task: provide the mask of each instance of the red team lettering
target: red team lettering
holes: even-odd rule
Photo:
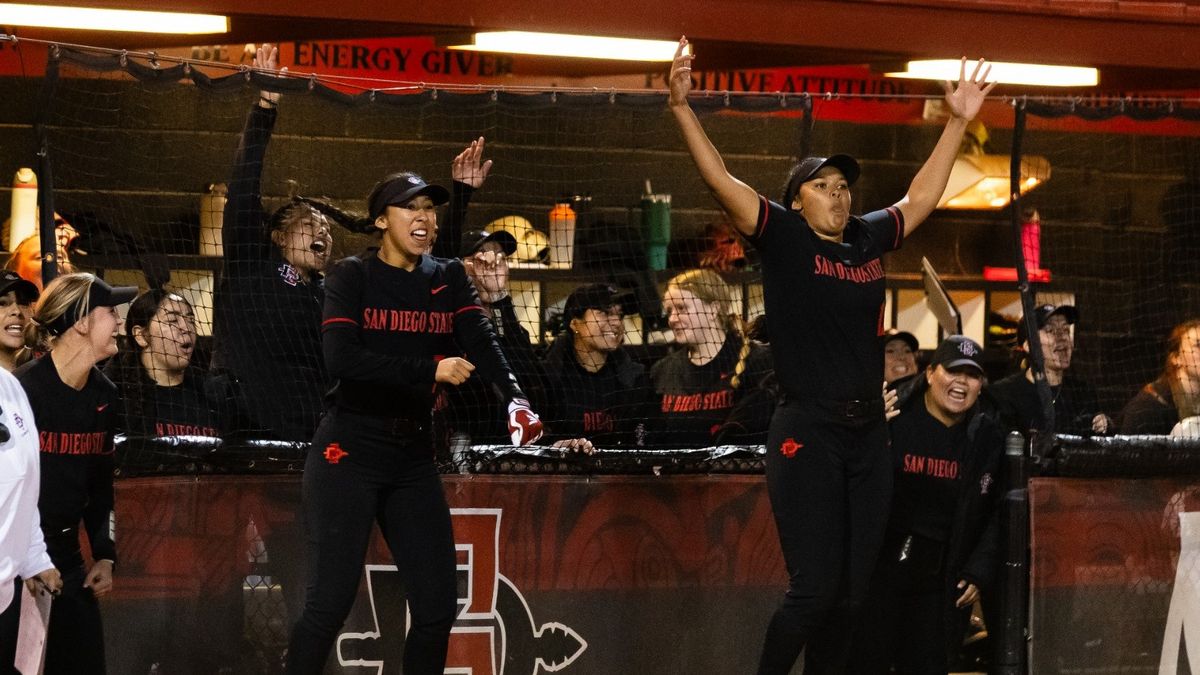
[[[825,276],[857,283],[868,283],[881,280],[885,277],[880,258],[876,258],[861,265],[853,266],[831,260],[817,253],[815,257],[814,275]]]
[[[584,432],[612,432],[614,429],[614,420],[612,416],[608,411],[597,411],[585,412],[583,415]]]
[[[689,394],[664,394],[661,403],[661,412],[666,413],[678,413],[726,409],[732,407],[734,403],[734,394],[733,390],[727,389],[713,392]]]
[[[111,454],[112,450],[105,447],[106,432],[76,433],[43,431],[38,433],[41,452],[51,454],[74,455],[96,455]]]
[[[453,312],[423,311],[384,309],[367,307],[363,311],[363,318],[362,327],[366,330],[380,330],[398,332],[427,333],[448,334],[453,332]]]
[[[957,479],[959,474],[959,462],[954,460],[939,459],[925,456],[906,454],[903,461],[903,472],[914,474],[924,474],[935,478],[950,479]]]

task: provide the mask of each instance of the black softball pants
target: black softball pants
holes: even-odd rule
[[[776,408],[769,431],[766,465],[768,490],[790,584],[768,627],[758,671],[760,675],[789,674],[801,651],[805,647],[805,675],[845,672],[854,621],[867,591],[887,523],[891,497],[892,471],[882,404],[854,417],[840,414],[817,402],[787,400]]]
[[[961,646],[970,608],[954,608],[954,598],[962,592],[951,588],[945,572],[943,543],[915,535],[888,533],[864,609],[857,624],[851,661],[852,672],[859,675],[947,675],[949,668],[949,657]]]
[[[356,599],[373,525],[378,524],[403,580],[412,621],[404,641],[403,672],[407,675],[441,675],[444,669],[450,632],[457,610],[456,558],[449,510],[435,463],[427,429],[415,429],[404,422],[330,411],[321,422],[309,451],[302,484],[308,543],[308,580],[304,610],[292,633],[288,655],[287,673],[321,674],[336,638]]]

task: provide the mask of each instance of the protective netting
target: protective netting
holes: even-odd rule
[[[290,223],[271,216],[303,196],[352,214],[365,214],[369,186],[400,168],[454,188],[431,250],[439,256],[472,258],[472,277],[517,377],[548,428],[548,442],[585,436],[601,447],[625,451],[762,444],[775,389],[766,348],[746,338],[763,304],[753,251],[730,233],[691,164],[661,93],[483,91],[415,86],[345,93],[315,79],[271,77],[258,72],[149,62],[142,57],[54,50],[37,108],[40,130],[53,165],[55,210],[80,234],[66,253],[75,269],[100,271],[107,280],[175,293],[153,297],[142,341],[128,335],[126,349],[108,368],[126,393],[129,471],[298,470],[329,385],[320,351],[321,290],[307,270],[365,249],[374,240],[336,224],[298,244],[283,237]],[[1120,424],[1123,404],[1162,370],[1164,337],[1172,326],[1198,315],[1196,226],[1191,218],[1192,112],[1182,104],[1155,110],[1170,122],[1131,121],[1123,110],[1073,109],[1025,102],[1024,153],[1049,160],[1050,178],[1021,201],[1022,214],[1040,217],[1042,245],[1030,263],[1053,272],[1053,282],[1034,285],[1035,301],[1078,306],[1071,375],[1095,385],[1098,409]],[[868,168],[855,190],[855,212],[893,204],[936,140],[939,125],[819,123],[825,102],[802,95],[699,95],[692,103],[733,174],[774,199],[792,160],[805,153],[853,152]],[[1011,267],[1018,247],[1005,211],[940,211],[886,263],[890,289],[883,323],[913,332],[923,350],[932,350],[943,333],[926,307],[918,276],[922,256],[935,262],[963,316],[963,330],[987,346],[986,360],[994,380],[1017,369],[1015,324],[1022,310],[1014,283],[981,279],[984,267]],[[454,448],[507,443],[502,400],[476,381],[437,396],[434,430],[447,468]],[[671,280],[722,311],[701,339],[719,346],[712,368],[695,383],[664,314],[664,292]],[[981,117],[995,128],[986,151],[1003,157],[1011,148],[1012,105],[990,102]],[[145,355],[188,361],[185,387],[160,387],[147,376]],[[495,162],[484,184],[471,164],[452,181],[452,160],[480,136],[487,139],[481,159]],[[151,318],[168,308],[175,328],[155,336]],[[392,312],[370,318],[401,329],[416,318]],[[873,101],[892,113],[912,102]],[[475,230],[507,233],[488,243]],[[195,444],[187,436],[220,439]]]
[[[1166,434],[1179,419],[1200,414],[1200,350],[1200,324],[1187,324],[1200,318],[1200,110],[1192,102],[1142,101],[1055,101],[1028,103],[1023,153],[1046,158],[1053,168],[1051,178],[1023,200],[1025,213],[1040,215],[1040,266],[1053,273],[1053,285],[1041,300],[1058,304],[1072,304],[1079,310],[1067,375],[1091,383],[1099,397],[1099,411],[1109,414],[1123,434]],[[1057,430],[1080,434],[1087,429],[1071,428],[1072,420],[1061,420]],[[1182,326],[1172,352],[1168,345],[1173,329]]]
[[[366,214],[370,186],[389,172],[406,169],[451,188],[451,203],[441,214],[434,255],[473,258],[472,278],[519,382],[547,424],[549,441],[585,436],[602,447],[671,448],[762,442],[771,401],[770,365],[764,347],[743,336],[748,321],[761,313],[761,291],[744,249],[725,226],[687,159],[661,94],[481,93],[427,89],[347,95],[306,79],[275,78],[247,71],[200,71],[123,56],[57,51],[43,89],[39,119],[54,170],[55,210],[80,233],[66,254],[73,269],[98,271],[110,282],[165,289],[148,308],[194,315],[194,337],[185,315],[156,341],[148,312],[132,311],[146,325],[107,369],[129,401],[124,451],[128,472],[294,469],[319,417],[328,382],[320,352],[321,291],[307,272],[377,243],[330,220],[328,240],[321,231],[298,245],[280,240],[277,215],[298,196],[322,201],[352,216]],[[807,96],[702,98],[696,109],[726,113],[709,117],[710,131],[739,175],[773,194],[807,134]],[[676,274],[703,266],[709,271],[688,277],[688,289],[721,306],[721,316],[698,335],[720,345],[710,383],[681,382],[680,369],[653,370],[670,352],[671,333],[661,312],[663,285]],[[435,434],[442,447],[508,442],[503,405],[486,385],[473,381],[436,397]],[[147,358],[190,360],[184,387],[161,387],[148,380]],[[476,185],[481,166],[452,177],[452,160],[480,136],[486,139],[482,160],[494,163],[483,186]],[[385,311],[365,318],[402,331],[414,317]],[[674,424],[654,422],[665,396],[670,396]],[[605,363],[580,364],[577,341]],[[476,231],[507,233],[488,246]],[[283,93],[279,103],[260,103],[262,93]],[[296,291],[279,294],[279,279]]]

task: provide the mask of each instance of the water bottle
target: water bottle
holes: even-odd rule
[[[574,241],[576,225],[576,212],[571,206],[571,198],[564,198],[559,200],[549,214],[549,264],[551,268],[567,269],[571,268],[573,263]]]
[[[645,243],[648,267],[652,270],[665,270],[667,265],[667,252],[670,239],[670,228],[671,194],[653,194],[649,180],[646,180],[646,193],[641,196],[641,219],[643,239]]]

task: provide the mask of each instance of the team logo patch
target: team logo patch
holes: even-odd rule
[[[987,495],[994,481],[990,473],[984,473],[980,481],[980,495]]]
[[[293,266],[287,263],[283,263],[278,269],[281,279],[287,284],[291,286],[297,286],[300,281],[300,274]]]
[[[798,450],[804,447],[804,443],[797,442],[794,438],[789,437],[780,445],[780,451],[785,457],[790,458],[794,457],[794,456]]]
[[[974,357],[979,353],[974,342],[964,340],[958,344],[958,349],[965,357]]]
[[[331,464],[338,464],[342,458],[346,457],[349,453],[342,450],[339,443],[335,442],[327,446],[324,451],[323,455],[327,462]]]

